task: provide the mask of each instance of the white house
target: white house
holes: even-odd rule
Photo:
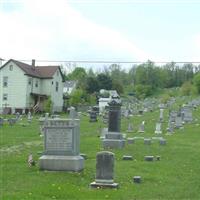
[[[64,95],[65,93],[70,94],[71,94],[72,91],[76,88],[77,82],[78,81],[65,81],[64,84],[63,91]]]
[[[27,112],[28,109],[33,109],[35,112],[43,110],[44,102],[50,96],[52,103],[52,110],[57,112],[62,111],[63,103],[63,82],[64,80],[63,75],[59,66],[35,66],[35,60],[32,60],[32,65],[27,64],[16,60],[11,59],[0,67],[0,106],[1,110],[5,109],[9,109],[13,113],[17,111],[20,112]]]

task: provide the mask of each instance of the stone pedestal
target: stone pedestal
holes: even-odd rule
[[[102,140],[103,146],[103,148],[113,148],[120,149],[124,147],[125,145],[125,139],[123,139],[123,137],[121,133],[113,132],[107,132],[109,133],[105,134],[105,138]]]
[[[39,158],[40,168],[41,170],[64,171],[80,171],[83,169],[84,165],[84,158],[81,156],[68,156],[50,155],[44,155]]]

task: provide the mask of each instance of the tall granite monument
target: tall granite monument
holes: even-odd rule
[[[121,101],[118,97],[114,98],[108,103],[109,107],[109,112],[108,127],[108,131],[105,135],[105,138],[101,141],[103,142],[103,146],[105,149],[108,148],[123,148],[125,145],[125,141],[121,133],[120,134],[121,122]]]

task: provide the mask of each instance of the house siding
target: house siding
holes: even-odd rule
[[[27,105],[26,100],[27,80],[27,76],[24,76],[24,72],[17,66],[13,62],[9,62],[5,67],[0,70],[0,107],[5,107],[5,105],[3,104],[7,103],[8,104],[7,107],[18,108],[25,108]],[[4,76],[8,77],[8,85],[7,87],[3,87],[3,77],[6,77]],[[8,94],[8,99],[7,101],[3,101],[3,94]],[[12,65],[13,67],[12,71],[10,71],[9,66]]]
[[[51,99],[53,103],[53,111],[62,111],[63,103],[63,86],[62,77],[59,71],[60,70],[57,70],[54,75],[52,80],[54,83],[51,88]],[[58,91],[56,91],[56,82],[60,83],[59,84],[58,89]],[[59,73],[56,72],[58,71]]]

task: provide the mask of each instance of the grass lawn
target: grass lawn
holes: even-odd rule
[[[82,115],[80,127],[81,132],[80,147],[81,153],[86,153],[88,158],[85,162],[85,167],[83,171],[79,173],[65,172],[57,172],[39,171],[38,166],[29,168],[27,162],[28,155],[32,151],[34,159],[38,160],[43,149],[43,139],[39,135],[38,116],[35,116],[33,122],[29,125],[23,127],[20,123],[27,123],[26,119],[13,126],[5,125],[0,128],[0,199],[5,200],[14,200],[33,199],[37,200],[58,199],[113,199],[117,200],[142,199],[200,199],[200,124],[200,108],[193,111],[194,122],[190,124],[186,124],[183,130],[176,130],[172,136],[165,135],[166,131],[161,135],[167,139],[167,146],[160,146],[156,139],[150,146],[144,145],[143,140],[137,139],[134,144],[126,144],[125,148],[121,150],[111,150],[115,155],[115,182],[119,183],[119,189],[90,189],[89,184],[94,181],[95,177],[96,153],[103,150],[99,136],[99,129],[105,126],[100,122],[94,123],[90,123],[88,117]],[[121,132],[127,134],[127,137],[141,136],[146,137],[154,137],[155,124],[159,117],[159,110],[149,113],[145,113],[143,117],[135,116],[129,119],[133,124],[135,129],[133,133],[126,133],[128,125],[128,120],[123,118],[121,124]],[[144,161],[144,155],[161,155],[161,161],[148,162]],[[144,134],[137,133],[138,125],[144,120],[146,121]],[[142,177],[142,184],[137,184],[133,183],[133,176],[138,175]],[[122,160],[122,155],[133,155],[134,161],[126,161]],[[165,111],[165,121],[162,128],[166,130],[167,124],[167,111]]]

